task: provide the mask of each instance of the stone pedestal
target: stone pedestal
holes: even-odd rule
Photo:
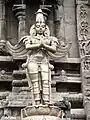
[[[21,120],[62,120],[62,109],[61,111],[58,107],[54,106],[40,105],[36,106],[29,106],[21,110]]]

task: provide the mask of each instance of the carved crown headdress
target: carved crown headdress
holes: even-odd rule
[[[44,14],[41,9],[37,9],[39,10],[35,13],[36,15],[36,22],[40,21],[45,22],[44,15]]]
[[[38,10],[35,14],[36,14],[36,22],[44,22],[45,24],[45,16],[44,18],[45,14],[45,13],[41,11],[43,10],[39,9]],[[31,26],[30,30],[30,34],[31,36],[35,36],[36,35],[35,24]],[[50,31],[48,26],[46,24],[46,29],[44,35],[46,36],[50,36]]]

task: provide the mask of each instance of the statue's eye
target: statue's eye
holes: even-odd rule
[[[38,28],[41,26],[39,25],[35,26]]]
[[[46,27],[44,26],[46,25],[42,25],[42,28]]]

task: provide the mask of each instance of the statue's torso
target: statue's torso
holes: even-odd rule
[[[38,50],[40,51],[33,50],[30,54],[29,61],[32,62],[45,63],[49,62],[48,61],[48,57],[47,53],[44,52],[46,51]]]
[[[32,62],[43,63],[47,63],[48,61],[48,55],[47,50],[46,50],[42,48],[38,48],[36,49],[32,49],[30,55],[29,61]],[[30,39],[30,44],[39,44],[41,42],[41,38],[46,44],[49,43],[49,41],[47,37],[42,37],[44,36],[40,37],[34,36],[36,37],[34,37]]]

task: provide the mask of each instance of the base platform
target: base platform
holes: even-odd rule
[[[62,114],[63,114],[61,109],[55,106],[41,105],[37,105],[39,106],[29,106],[21,110],[21,120],[62,120]]]

